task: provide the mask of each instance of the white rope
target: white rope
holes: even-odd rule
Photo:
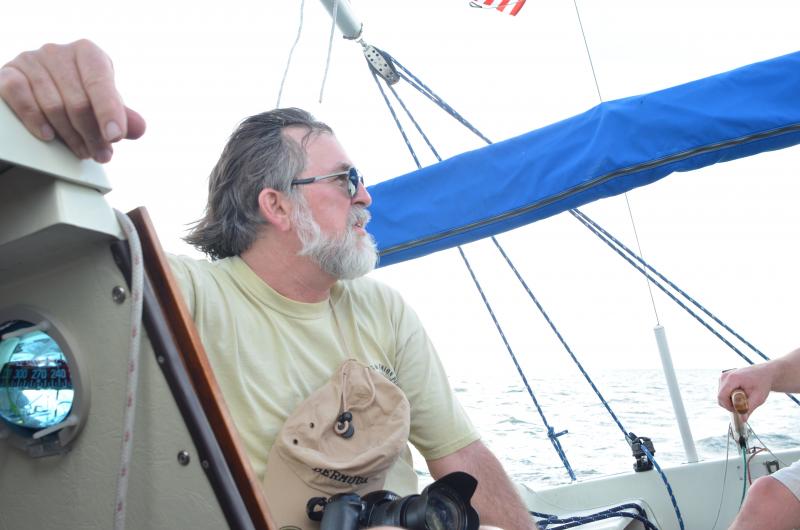
[[[332,51],[333,39],[335,31],[338,11],[338,0],[334,0],[332,12],[332,22],[325,68],[319,95],[319,103],[322,103],[324,90],[329,69]]]
[[[287,78],[294,51],[300,39],[303,26],[303,16],[305,0],[301,0],[300,11],[300,21],[296,38],[290,50],[285,70],[281,82],[278,96],[276,104],[276,108],[280,107],[281,100],[285,82]]]
[[[133,432],[137,395],[139,368],[140,345],[142,308],[143,304],[143,260],[141,247],[138,235],[132,222],[126,215],[119,211],[114,211],[128,241],[131,255],[131,314],[129,344],[129,355],[127,367],[127,387],[123,429],[121,458],[117,481],[114,523],[114,530],[123,530],[125,526],[126,503],[133,439]]]

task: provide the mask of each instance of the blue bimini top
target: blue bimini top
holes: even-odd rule
[[[507,231],[598,199],[615,195],[653,182],[675,171],[686,171],[771,150],[781,149],[800,143],[800,52],[795,53],[649,94],[602,103],[584,113],[513,138],[471,151],[368,188],[373,198],[371,230],[379,246],[381,267]]]

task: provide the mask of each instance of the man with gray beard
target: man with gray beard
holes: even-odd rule
[[[358,422],[359,388],[351,386],[360,376],[370,394],[363,407],[370,408],[388,395],[393,406],[372,418],[391,420],[397,411],[406,411],[407,419],[391,432],[404,432],[398,452],[386,454],[378,486],[406,496],[419,489],[406,440],[416,445],[435,479],[454,471],[466,471],[480,481],[473,501],[484,523],[515,530],[536,527],[495,456],[486,448],[452,392],[437,355],[418,318],[394,290],[363,276],[374,268],[377,258],[375,243],[366,230],[371,200],[363,179],[329,127],[301,109],[277,109],[245,119],[232,134],[210,176],[208,206],[185,240],[212,258],[208,261],[174,256],[169,259],[256,474],[264,480],[266,491],[282,492],[271,469],[283,461],[274,450],[285,433],[283,427],[293,422],[323,388],[335,388],[333,430],[322,429],[338,443],[373,426]],[[23,53],[0,69],[0,94],[33,135],[47,142],[59,137],[78,156],[106,163],[112,156],[112,144],[124,138],[138,138],[144,131],[144,119],[124,105],[115,87],[110,59],[94,43],[83,40],[65,46],[47,45],[36,51]],[[352,485],[369,482],[357,473],[340,471],[321,465],[311,471]],[[332,405],[330,401],[310,404],[315,410]],[[290,500],[305,506],[308,497]],[[289,524],[278,516],[279,527]],[[385,440],[372,436],[378,446]]]
[[[293,218],[302,247],[298,255],[307,256],[318,263],[324,271],[340,279],[353,279],[363,276],[373,269],[378,259],[376,246],[372,235],[368,233],[363,238],[353,230],[347,230],[338,241],[333,238],[322,233],[320,226],[314,220],[312,214],[302,195],[298,195],[293,214]],[[369,211],[362,206],[354,205],[350,212],[349,225],[365,227],[371,218]]]

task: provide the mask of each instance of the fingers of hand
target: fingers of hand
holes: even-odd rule
[[[127,122],[128,124],[126,138],[129,139],[136,139],[142,136],[146,129],[146,124],[144,118],[137,112],[132,109],[125,107],[127,118]]]
[[[47,45],[41,49],[38,58],[51,77],[61,96],[61,111],[53,115],[58,119],[62,118],[61,112],[65,113],[68,121],[55,123],[51,120],[57,131],[70,135],[77,133],[91,156],[99,162],[107,162],[111,157],[111,144],[105,138],[93,104],[93,92],[107,93],[107,88],[100,88],[101,83],[110,83],[116,99],[120,100],[113,86],[113,74],[107,57],[104,62],[96,59],[91,60],[92,64],[104,65],[107,72],[87,72],[90,80],[88,85],[79,66],[82,55],[106,57],[104,53],[89,41],[78,41],[69,45]],[[115,134],[115,139],[121,139],[121,134],[118,129]],[[62,136],[71,148],[71,141]]]
[[[0,68],[0,96],[34,136],[46,141],[52,140],[56,134],[42,112],[36,100],[30,84],[25,74],[12,64],[10,63]]]
[[[733,412],[734,410],[733,404],[731,400],[731,394],[737,387],[736,383],[730,379],[733,372],[726,372],[721,375],[719,384],[718,397],[718,404],[725,409]]]
[[[76,155],[82,158],[92,157],[101,163],[110,160],[112,153],[111,143],[127,136],[128,116],[114,85],[113,67],[110,60],[101,49],[89,41],[82,40],[66,45],[48,44],[36,51],[22,53],[0,70],[0,95],[35,136],[47,141],[58,135]],[[137,135],[144,132],[144,122],[137,114]]]
[[[95,122],[101,133],[105,142],[109,144],[126,137],[128,128],[127,115],[122,99],[117,91],[115,86],[113,65],[109,57],[95,45],[89,41],[77,41],[75,45],[76,53],[75,58],[76,66],[82,82],[82,86],[88,96],[94,114]]]
[[[69,71],[71,61],[63,59],[59,46],[49,44],[34,52],[23,52],[7,65],[6,69],[17,73],[14,91],[8,96],[2,95],[32,133],[41,138],[43,133],[37,134],[37,129],[47,132],[45,125],[49,126],[67,145],[79,157],[86,158],[90,155],[82,137],[71,123],[61,91],[57,85],[56,80],[62,81],[69,74],[64,72],[51,72],[44,60],[49,55],[57,55],[61,58],[57,63],[58,68]]]

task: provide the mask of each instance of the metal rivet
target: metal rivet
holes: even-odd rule
[[[179,463],[183,466],[187,466],[190,462],[191,458],[189,452],[185,450],[182,450],[178,453],[177,458]]]
[[[118,304],[122,304],[126,300],[127,296],[127,292],[125,288],[121,286],[115,286],[112,290],[112,298],[114,302]]]
[[[202,462],[201,460],[201,464],[204,469],[208,469],[210,466],[209,462],[207,460],[203,460]]]
[[[157,355],[157,361],[159,364],[163,364],[165,362],[165,358],[164,357],[159,355],[158,357]]]

